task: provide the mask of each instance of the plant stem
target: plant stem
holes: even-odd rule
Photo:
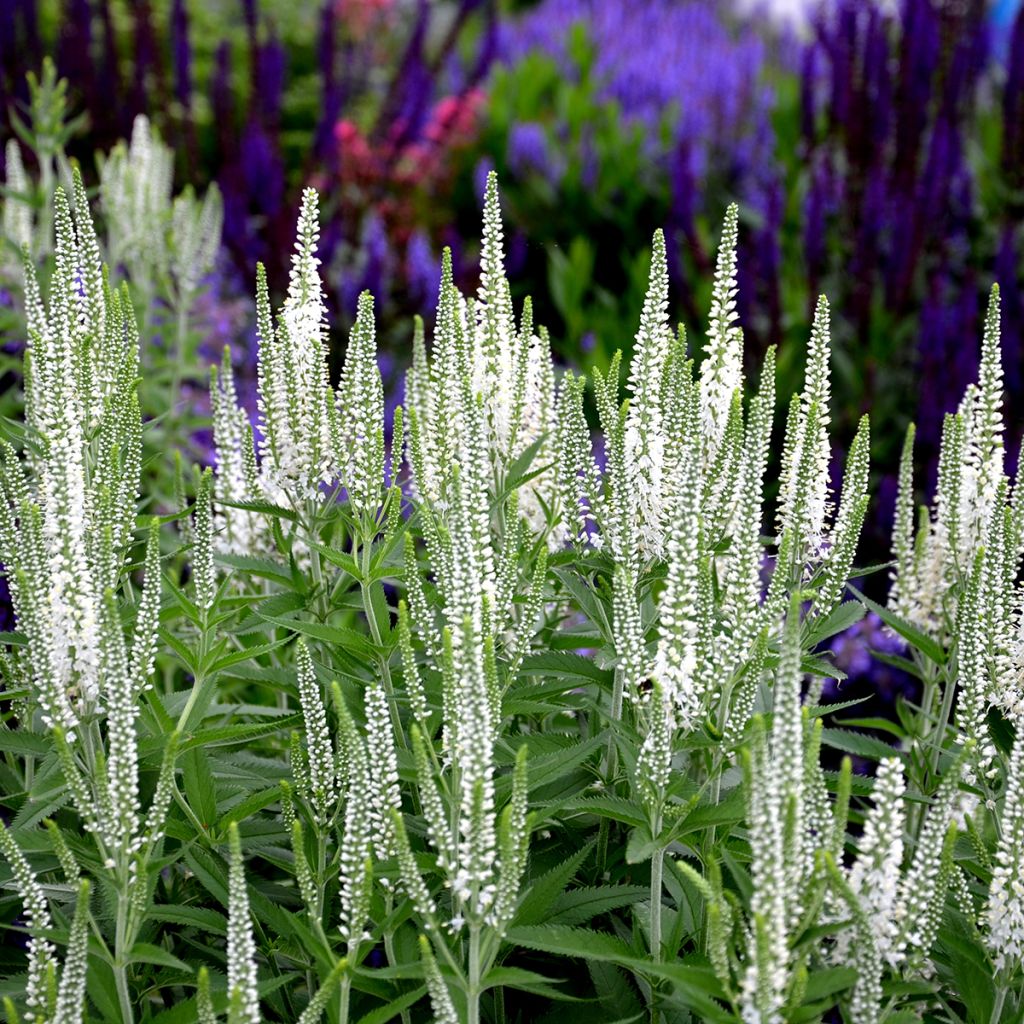
[[[127,919],[126,915],[128,896],[127,892],[120,892],[118,900],[115,933],[114,968],[116,988],[122,1016],[122,1024],[134,1024],[134,1019],[131,998],[128,986],[127,971],[125,961],[127,954],[125,947],[127,936]]]
[[[662,958],[662,937],[661,933],[662,917],[661,895],[662,895],[664,859],[665,851],[663,847],[659,847],[652,856],[651,867],[650,894],[650,951],[655,962],[660,962]]]
[[[930,757],[930,773],[934,775],[937,769],[940,754],[955,695],[955,682],[947,677],[945,680],[943,700],[939,718],[933,736],[932,749]]]
[[[998,988],[992,1011],[990,1018],[990,1024],[1000,1024],[1003,1018],[1003,1010],[1008,992],[1007,986],[1004,984]]]
[[[479,1024],[480,1018],[480,980],[481,968],[480,945],[480,934],[479,925],[473,925],[470,930],[469,957],[469,974],[467,990],[467,1024]]]
[[[345,975],[340,984],[339,1013],[339,1024],[348,1024],[351,983],[351,978],[346,970]]]
[[[373,640],[378,649],[382,648],[382,633],[375,611],[367,579],[369,575],[371,547],[367,541],[362,548],[360,587],[364,610],[370,629]],[[393,684],[387,657],[380,652],[378,662],[383,686],[396,739],[401,750],[408,747],[396,701]]]
[[[608,741],[604,759],[603,779],[607,790],[611,790],[613,777],[617,768],[617,748],[613,728],[608,728]],[[624,678],[621,668],[615,668],[610,717],[610,724],[621,720],[624,685]],[[606,864],[610,829],[610,822],[606,816],[602,816],[599,827],[597,860],[599,875],[603,876]]]
[[[394,944],[394,933],[392,928],[385,928],[383,937],[386,957],[389,965],[394,968],[399,966],[398,962],[395,955]],[[393,901],[391,895],[387,894],[385,901],[385,920],[390,918],[393,908]],[[404,1024],[409,1024],[411,1019],[409,1010],[405,1009],[401,1011],[401,1018]]]

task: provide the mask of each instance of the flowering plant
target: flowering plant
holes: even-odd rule
[[[45,284],[25,252],[25,413],[3,440],[0,551],[17,622],[3,638],[0,742],[4,913],[23,946],[0,980],[9,1019],[39,1022],[134,1021],[495,1021],[564,1015],[604,1020],[783,1022],[839,1014],[849,1022],[1017,1020],[1024,1005],[1024,813],[1019,742],[1022,508],[1004,474],[997,291],[985,324],[981,375],[948,423],[936,503],[915,532],[911,436],[896,517],[894,587],[889,607],[846,597],[868,501],[868,419],[850,447],[839,494],[830,485],[830,311],[820,298],[781,441],[774,441],[775,353],[770,350],[748,401],[737,302],[738,209],[726,214],[702,343],[670,327],[665,237],[654,234],[648,283],[622,397],[619,356],[592,382],[606,453],[600,466],[584,413],[585,380],[553,363],[549,334],[510,296],[497,178],[486,181],[480,288],[461,293],[444,253],[432,339],[415,323],[404,405],[386,425],[371,294],[362,293],[337,383],[328,370],[317,191],[304,191],[286,296],[275,316],[262,267],[257,268],[258,418],[253,426],[226,358],[210,377],[216,466],[172,471],[139,401],[140,336],[128,290],[112,288],[80,175],[53,196],[55,271]],[[868,608],[908,645],[895,659],[924,681],[924,697],[894,724],[844,716],[856,702],[819,703],[824,679],[842,677],[823,649]],[[823,767],[824,746],[878,763],[874,778]],[[109,176],[104,210],[121,211],[140,184],[128,173]]]

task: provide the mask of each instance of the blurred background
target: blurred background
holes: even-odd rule
[[[266,262],[272,290],[284,291],[300,189],[311,182],[322,192],[322,253],[332,315],[334,356],[339,356],[360,289],[375,292],[390,390],[399,397],[416,312],[432,317],[441,247],[451,246],[460,285],[475,287],[482,182],[490,167],[500,173],[509,269],[517,299],[529,294],[564,363],[587,368],[632,345],[655,227],[667,231],[676,315],[699,343],[704,333],[718,227],[728,202],[739,201],[742,217],[740,310],[752,367],[771,343],[779,346],[780,393],[799,386],[811,308],[822,291],[834,307],[836,471],[860,413],[871,410],[877,496],[866,562],[886,559],[896,463],[906,425],[916,419],[924,488],[930,486],[943,413],[954,408],[978,361],[982,302],[993,279],[1001,283],[1012,461],[1016,459],[1024,408],[1024,25],[1019,0],[545,0],[307,0],[0,0],[0,142],[15,138],[31,175],[32,96],[27,81],[49,56],[67,83],[62,126],[51,126],[53,146],[80,162],[88,185],[97,182],[97,155],[131,134],[134,116],[145,112],[174,152],[175,189],[218,185],[224,201],[223,245],[189,322],[198,334],[195,399],[201,405],[205,364],[229,341],[244,388],[254,377],[252,292],[255,261]],[[9,301],[6,355],[17,356],[16,302]]]

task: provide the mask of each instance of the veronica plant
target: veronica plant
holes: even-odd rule
[[[17,627],[3,636],[0,742],[4,921],[26,944],[0,986],[11,1019],[130,1022],[499,1021],[524,1018],[778,1023],[834,1016],[859,1024],[909,1019],[992,1022],[1020,1017],[1024,992],[1019,866],[1024,862],[1018,713],[1020,504],[1002,469],[997,305],[986,322],[982,376],[950,423],[936,506],[914,538],[909,444],[898,511],[893,608],[846,599],[867,499],[869,433],[865,419],[849,447],[840,495],[830,488],[830,314],[822,299],[810,326],[803,389],[789,400],[784,436],[774,444],[774,352],[748,389],[736,287],[737,210],[726,217],[703,346],[669,325],[667,255],[658,232],[623,401],[619,359],[592,386],[605,447],[602,466],[586,419],[586,379],[553,364],[547,333],[510,300],[497,181],[486,188],[480,289],[463,295],[444,256],[433,336],[414,324],[405,406],[386,424],[371,295],[362,295],[337,383],[328,370],[316,192],[304,193],[288,290],[276,317],[258,269],[259,407],[243,406],[227,358],[210,382],[217,466],[143,469],[146,442],[137,399],[140,340],[127,290],[111,288],[79,177],[70,192],[55,193],[56,268],[45,290],[26,262],[25,419],[4,431],[0,548]],[[899,706],[899,721],[842,717],[856,701],[822,704],[830,638],[862,617],[866,604],[911,648],[884,656],[922,677],[922,701]],[[825,748],[880,764],[873,778],[830,768]],[[173,490],[177,507],[161,520],[138,515]]]

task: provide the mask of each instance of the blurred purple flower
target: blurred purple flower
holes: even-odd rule
[[[827,645],[832,651],[834,664],[846,674],[847,678],[840,683],[835,680],[827,680],[822,694],[830,699],[846,699],[854,687],[861,689],[867,688],[870,694],[888,705],[901,696],[910,696],[916,688],[916,681],[908,674],[875,658],[873,652],[896,655],[904,652],[905,644],[902,639],[893,635],[884,625],[878,616],[872,611],[857,623],[831,639]]]
[[[484,156],[479,159],[476,164],[473,171],[473,184],[477,202],[482,205],[485,191],[488,174],[494,169],[494,162],[490,157]]]
[[[185,109],[191,106],[191,72],[192,56],[189,38],[189,20],[185,0],[174,0],[171,13],[170,34],[173,57],[174,83],[175,96]]]
[[[667,123],[673,139],[687,139],[692,147],[692,171],[703,178],[712,162],[711,152],[727,140],[723,150],[736,152],[758,121],[768,119],[774,100],[761,75],[766,61],[766,38],[752,19],[730,25],[720,4],[697,0],[636,0],[629,4],[602,3],[597,0],[545,0],[526,15],[501,26],[498,48],[501,60],[510,64],[537,50],[553,57],[567,76],[579,75],[573,41],[575,27],[583,27],[589,46],[590,75],[598,85],[600,99],[614,101],[620,108],[626,125],[640,126],[649,157],[665,164],[673,153],[665,150],[660,128]],[[763,162],[764,152],[750,155],[751,161]]]
[[[564,164],[553,157],[545,129],[541,124],[534,122],[526,122],[514,125],[509,134],[507,145],[507,159],[510,169],[517,175],[524,176],[532,172],[540,175],[550,183],[557,186],[564,172]]]
[[[437,296],[440,278],[440,260],[434,253],[428,235],[421,229],[416,229],[410,236],[406,249],[405,274],[411,295],[417,303],[431,304]]]

